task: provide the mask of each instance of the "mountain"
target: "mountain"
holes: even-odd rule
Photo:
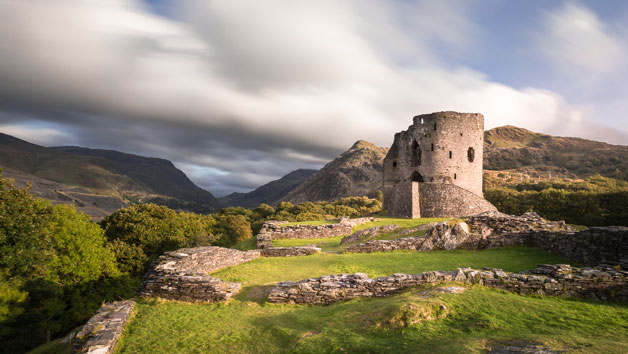
[[[360,196],[372,194],[381,188],[382,181],[383,161],[388,149],[380,147],[368,142],[361,140],[355,143],[351,148],[329,163],[288,194],[283,200],[298,203],[309,201],[328,201],[349,196]]]
[[[218,210],[221,204],[212,194],[195,185],[168,160],[138,156],[115,151],[90,149],[75,147],[63,147],[49,148],[30,143],[5,134],[0,134],[0,167],[20,185],[32,180],[34,193],[54,202],[73,203],[81,210],[97,218],[102,217],[129,203],[153,202],[177,209],[207,213]],[[62,198],[59,193],[65,194]]]
[[[253,208],[262,203],[271,205],[275,205],[291,191],[303,183],[310,176],[317,172],[317,170],[307,169],[299,169],[289,173],[281,178],[270,182],[248,193],[233,193],[219,198],[220,204],[226,207],[231,206],[239,206],[247,208]]]
[[[628,181],[628,146],[615,145],[578,138],[570,137],[557,137],[529,131],[525,129],[512,126],[505,126],[492,129],[485,133],[484,166],[485,170],[516,170],[530,172],[544,175],[550,172],[562,175],[581,178],[598,173],[604,176]]]

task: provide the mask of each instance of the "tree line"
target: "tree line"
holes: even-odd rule
[[[597,175],[590,176],[584,180],[575,182],[562,180],[556,180],[533,183],[506,184],[498,178],[485,175],[484,184],[484,197],[496,206],[499,211],[517,216],[529,211],[533,211],[550,220],[564,220],[568,223],[589,226],[628,226],[628,182]]]

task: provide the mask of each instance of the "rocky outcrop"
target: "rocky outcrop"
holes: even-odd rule
[[[118,340],[122,333],[135,305],[135,301],[130,300],[105,303],[88,321],[76,335],[76,340],[74,344],[74,353],[109,354],[113,353]]]
[[[552,295],[570,297],[582,297],[600,299],[628,300],[628,263],[618,267],[602,266],[591,268],[573,268],[566,264],[550,265],[541,265],[536,269],[519,273],[505,272],[499,269],[490,269],[476,270],[468,268],[460,268],[455,271],[434,271],[411,275],[405,274],[395,274],[391,276],[372,279],[363,273],[334,275],[330,275],[302,280],[298,282],[280,282],[269,292],[268,301],[274,303],[307,304],[328,304],[339,301],[362,297],[379,297],[392,295],[410,287],[445,282],[457,282],[489,286],[524,294]]]
[[[382,185],[383,160],[388,149],[379,147],[365,141],[357,141],[352,147],[330,162],[287,195],[284,199],[295,204],[310,201],[332,201],[344,197],[369,195],[380,189]]]
[[[242,284],[223,281],[217,278],[207,275],[220,269],[240,264],[260,257],[260,250],[246,252],[220,247],[200,247],[198,248],[186,248],[166,253],[151,265],[150,269],[146,274],[140,292],[141,296],[153,297],[190,302],[212,302],[225,301],[229,299],[240,290]]]

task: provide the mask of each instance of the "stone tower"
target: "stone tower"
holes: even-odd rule
[[[482,188],[484,122],[482,114],[474,113],[438,112],[414,117],[413,124],[405,131],[395,134],[394,142],[384,160],[383,179],[384,206],[389,216],[415,218],[420,217],[459,217],[496,209],[493,205],[483,199]]]

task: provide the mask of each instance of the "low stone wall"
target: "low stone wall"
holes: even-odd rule
[[[299,239],[322,238],[332,237],[344,235],[348,235],[352,233],[352,227],[361,224],[376,220],[375,218],[369,217],[350,219],[345,217],[341,219],[339,223],[322,225],[297,225],[281,226],[282,223],[274,221],[266,221],[258,233],[271,239]]]
[[[592,265],[605,263],[608,264],[614,264],[628,262],[628,227],[594,227],[580,232],[570,233],[552,232],[542,231],[530,232],[525,236],[527,244],[542,248],[551,253],[564,257],[582,264]]]
[[[265,223],[259,233],[260,234],[267,234],[272,239],[303,239],[320,238],[333,237],[343,235],[347,235],[352,233],[352,226],[348,224],[336,223],[337,224],[315,225],[296,225],[282,226],[271,223]]]
[[[244,252],[233,249],[218,247],[200,247],[198,248],[187,248],[165,253],[156,261],[152,264],[150,269],[145,275],[142,286],[139,292],[140,296],[157,297],[166,299],[190,302],[212,302],[225,301],[229,299],[240,290],[241,284],[237,283],[225,282],[208,274],[223,268],[240,264],[257,258],[261,255],[259,250]]]
[[[76,341],[73,348],[75,353],[109,354],[113,353],[118,340],[123,331],[135,305],[135,301],[130,300],[114,302],[104,304],[97,312],[76,335]]]
[[[275,247],[267,248],[260,250],[262,256],[267,257],[282,257],[301,256],[305,256],[317,253],[321,251],[321,249],[316,247],[302,246],[304,247]]]
[[[347,247],[346,252],[376,252],[400,250],[417,250],[422,251],[464,249],[482,249],[496,247],[504,247],[516,244],[528,244],[529,234],[538,231],[566,232],[566,233],[575,231],[572,227],[561,221],[555,222],[544,219],[534,213],[527,213],[521,216],[512,216],[496,212],[489,212],[465,218],[460,222],[445,222],[437,224],[427,232],[425,236],[401,238],[394,240],[376,240]]]
[[[377,297],[388,296],[413,286],[455,281],[464,283],[484,285],[524,294],[555,295],[559,296],[604,299],[628,300],[628,264],[623,264],[623,271],[609,266],[601,266],[593,268],[572,268],[568,265],[540,265],[537,269],[520,273],[511,273],[496,269],[477,270],[466,268],[453,271],[434,271],[411,275],[405,274],[395,274],[391,276],[372,279],[363,273],[335,275],[330,275],[302,280],[298,282],[279,282],[269,293],[268,302],[298,304],[327,304],[339,301],[362,297]]]

